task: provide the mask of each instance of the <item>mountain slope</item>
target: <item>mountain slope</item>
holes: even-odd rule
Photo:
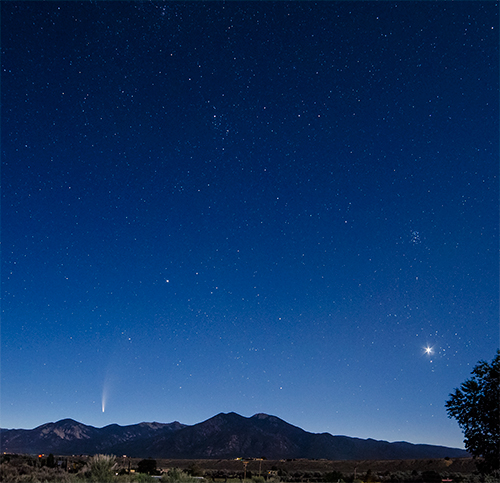
[[[460,449],[429,445],[416,445],[404,442],[392,443],[370,439],[366,440],[343,436],[333,436],[327,433],[317,434],[307,432],[274,416],[259,414],[247,418],[234,413],[221,413],[203,422],[190,426],[174,422],[169,424],[153,423],[143,423],[127,426],[111,425],[101,428],[87,426],[69,419],[43,425],[31,430],[1,430],[0,451],[14,453],[94,454],[99,453],[126,454],[130,456],[141,457],[193,459],[225,459],[239,457],[265,457],[269,459],[299,458],[340,460],[369,459],[407,459],[457,457],[467,457],[468,453]]]
[[[185,426],[177,422],[168,424],[158,423],[140,423],[135,425],[121,426],[114,424],[99,428],[85,425],[71,419],[66,419],[53,423],[47,423],[31,430],[16,429],[8,430],[0,429],[0,451],[5,452],[31,454],[41,453],[68,454],[93,454],[101,452],[113,452],[109,450],[128,444],[135,443],[140,447],[142,441],[158,433],[167,433],[181,429]]]

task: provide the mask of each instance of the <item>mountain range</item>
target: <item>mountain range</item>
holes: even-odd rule
[[[85,425],[71,419],[64,419],[54,423],[48,423],[33,429],[0,429],[0,452],[27,454],[50,453],[61,455],[103,453],[143,458],[220,459],[263,457],[270,459],[283,459],[296,458],[342,460],[374,460],[393,459],[452,458],[471,456],[462,449],[440,446],[402,442],[391,442],[332,435],[328,433],[311,433],[290,424],[274,416],[260,413],[248,418],[232,412],[219,414],[201,423],[190,425],[174,422],[165,424],[154,422],[123,426],[112,424],[101,428]]]

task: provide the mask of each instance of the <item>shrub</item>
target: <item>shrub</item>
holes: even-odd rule
[[[344,477],[344,476],[341,472],[337,471],[332,471],[332,472],[324,474],[323,479],[326,482],[334,482],[343,481]]]
[[[154,482],[155,480],[153,477],[148,474],[140,473],[138,473],[134,475],[130,481],[132,483],[145,483]]]
[[[427,470],[429,471],[424,471],[422,474],[422,478],[425,483],[441,483],[442,477],[441,479],[441,475],[437,472],[432,470]]]
[[[104,483],[111,482],[113,478],[116,466],[117,466],[115,456],[109,455],[98,454],[90,458],[87,463],[86,470],[90,477],[90,480],[99,483]]]
[[[200,477],[204,476],[204,473],[200,466],[196,463],[192,463],[189,468],[188,470],[188,474],[194,477]]]
[[[177,468],[171,468],[167,473],[162,476],[161,481],[165,483],[191,483],[198,482],[199,480],[188,475],[181,470]]]

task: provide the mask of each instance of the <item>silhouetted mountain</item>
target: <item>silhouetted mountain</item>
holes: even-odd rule
[[[442,458],[448,456],[452,458],[469,456],[465,450],[440,446],[381,441],[332,435],[328,433],[317,434],[307,432],[274,416],[259,414],[247,418],[234,413],[221,413],[203,422],[190,426],[174,422],[169,424],[153,423],[143,423],[127,426],[111,425],[101,428],[87,426],[69,419],[43,425],[31,430],[1,429],[0,451],[10,453],[93,454],[100,453],[125,454],[135,457],[198,459],[226,459],[238,457],[264,457],[271,459],[297,458],[343,460]]]
[[[140,423],[135,425],[123,426],[113,424],[100,428],[85,425],[71,419],[66,419],[53,423],[47,423],[31,430],[17,429],[8,430],[0,429],[0,448],[2,452],[30,454],[42,453],[47,454],[51,453],[60,455],[110,453],[113,448],[119,450],[121,445],[136,443],[140,449],[141,442],[158,433],[167,433],[181,429],[186,426],[175,421],[169,424],[157,423]]]

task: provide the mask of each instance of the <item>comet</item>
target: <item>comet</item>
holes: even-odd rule
[[[104,414],[106,405],[108,392],[107,390],[106,383],[103,387],[102,397],[102,401],[101,405],[102,409],[102,414],[103,412]]]

